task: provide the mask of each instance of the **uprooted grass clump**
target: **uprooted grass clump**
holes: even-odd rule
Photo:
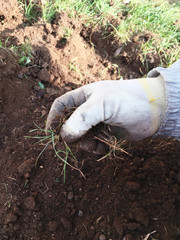
[[[98,161],[100,161],[108,157],[110,159],[117,159],[124,160],[124,155],[131,156],[131,155],[128,151],[124,150],[129,148],[127,138],[127,136],[123,134],[122,136],[117,136],[117,134],[113,133],[113,132],[110,126],[105,126],[105,128],[101,130],[98,136],[94,136],[95,139],[104,144],[105,144],[108,149],[108,150],[107,154],[106,154],[97,160]]]
[[[73,107],[65,107],[63,112],[62,112],[61,116],[57,116],[55,120],[53,122],[48,130],[46,130],[40,127],[36,124],[35,125],[35,129],[30,130],[30,133],[34,133],[37,135],[33,136],[26,136],[26,137],[35,139],[37,140],[36,144],[40,144],[43,145],[43,149],[37,157],[35,166],[36,164],[37,166],[38,160],[43,153],[47,148],[50,145],[53,149],[56,157],[58,157],[64,164],[63,169],[64,177],[64,181],[65,183],[66,173],[66,167],[69,166],[73,169],[79,171],[81,175],[85,178],[85,177],[81,170],[77,167],[77,163],[78,161],[71,149],[68,145],[60,136],[60,130],[62,125],[73,112],[76,109]],[[62,147],[60,150],[57,146],[60,141],[63,143]],[[73,160],[76,166],[74,166],[68,162],[69,159]]]
[[[36,159],[35,167],[37,166],[38,160],[43,153],[47,148],[49,146],[51,146],[53,149],[56,156],[57,157],[64,163],[63,169],[64,177],[64,181],[65,183],[66,173],[66,167],[69,166],[73,169],[79,171],[81,175],[85,178],[84,174],[82,172],[79,168],[74,166],[67,161],[70,159],[71,159],[77,163],[78,160],[76,158],[71,149],[64,140],[63,142],[63,146],[61,150],[57,147],[57,143],[60,141],[60,137],[56,130],[53,130],[51,127],[49,130],[45,130],[37,125],[35,123],[36,128],[31,130],[30,129],[30,133],[34,133],[37,135],[33,136],[25,136],[28,138],[32,138],[38,140],[34,143],[43,145],[43,149],[42,150],[39,154]]]
[[[36,159],[35,167],[37,166],[38,160],[47,148],[51,146],[54,151],[56,157],[58,157],[64,164],[62,171],[64,176],[64,183],[66,178],[66,167],[68,166],[77,171],[85,178],[85,176],[82,171],[78,167],[78,160],[70,147],[60,136],[60,129],[65,120],[71,113],[69,110],[67,114],[63,119],[55,125],[54,129],[50,128],[49,130],[45,130],[36,124],[34,129],[30,130],[30,133],[36,134],[33,136],[27,136],[25,137],[36,139],[35,144],[39,144],[43,146],[43,147]],[[90,134],[87,134],[85,137],[87,140],[91,134],[90,138],[101,143],[105,145],[108,150],[108,152],[96,161],[100,161],[107,158],[110,160],[113,159],[124,160],[124,155],[132,156],[125,150],[128,142],[122,138],[117,137],[112,133],[111,128],[103,125],[103,127],[95,127],[99,129],[95,133],[90,131]],[[81,140],[84,141],[84,138]],[[58,143],[61,142],[61,144]]]

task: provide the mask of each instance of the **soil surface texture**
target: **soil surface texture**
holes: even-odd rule
[[[148,36],[142,36],[129,42],[116,57],[117,49],[121,47],[120,43],[111,36],[105,38],[101,31],[85,26],[77,19],[69,18],[66,13],[59,14],[51,25],[40,20],[31,26],[27,24],[22,12],[15,0],[10,0],[1,2],[0,15],[0,39],[4,47],[0,47],[0,240],[7,240],[111,240],[146,240],[150,239],[167,240],[180,240],[180,143],[172,138],[157,140],[151,138],[135,143],[126,143],[123,147],[128,153],[120,152],[104,157],[109,151],[109,146],[94,153],[91,148],[90,142],[85,139],[80,142],[69,145],[78,162],[71,157],[67,160],[73,167],[66,166],[65,182],[63,172],[64,163],[57,157],[50,143],[43,152],[46,142],[36,143],[38,139],[31,138],[38,135],[45,136],[43,131],[30,131],[38,127],[44,129],[47,115],[51,105],[55,98],[70,90],[91,82],[108,79],[115,80],[121,77],[127,79],[141,77],[146,71],[139,58],[138,51],[140,42],[145,40]],[[20,66],[18,56],[8,48],[13,45],[19,47],[28,42],[32,45],[32,54],[30,62],[24,66]],[[158,56],[147,56],[151,70],[159,64]],[[60,149],[64,149],[63,142],[58,142],[56,146]],[[99,131],[91,131],[91,138]]]

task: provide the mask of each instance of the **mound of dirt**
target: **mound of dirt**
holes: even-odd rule
[[[4,29],[1,33],[2,39],[7,46],[23,44],[28,41],[32,44],[32,54],[31,61],[27,66],[19,67],[17,55],[6,48],[0,48],[0,183],[0,239],[47,240],[51,239],[90,240],[108,239],[119,240],[129,240],[148,239],[148,233],[152,233],[153,239],[166,240],[178,240],[180,236],[180,150],[180,143],[172,139],[157,140],[147,139],[143,141],[124,146],[129,155],[121,152],[116,155],[111,155],[99,161],[109,150],[103,151],[100,156],[85,150],[87,146],[82,147],[84,142],[74,144],[70,146],[78,162],[71,158],[67,161],[82,171],[85,179],[79,171],[67,166],[65,184],[63,178],[63,163],[55,154],[52,145],[48,145],[44,152],[45,143],[34,144],[35,140],[25,136],[36,136],[36,132],[28,132],[36,128],[35,123],[43,129],[48,112],[54,99],[65,92],[87,83],[104,79],[119,79],[119,70],[123,77],[141,77],[140,62],[133,63],[135,56],[132,51],[138,45],[136,40],[124,48],[119,58],[113,58],[115,52],[120,47],[114,39],[109,39],[110,42],[101,39],[101,34],[85,27],[76,19],[71,19],[64,13],[57,17],[53,24],[46,24],[40,21],[32,26],[27,26],[23,23],[21,14],[16,16],[16,22],[12,17],[14,11],[19,10],[18,5],[13,5],[13,12],[4,4],[0,14],[5,16],[6,22],[1,23]],[[57,145],[58,149],[65,149],[60,141]],[[104,53],[102,49],[102,45],[106,48]],[[97,48],[92,47],[91,43],[95,44]],[[156,61],[151,65],[156,67]],[[43,136],[43,133],[37,132]]]
[[[20,7],[17,1],[11,0],[7,0],[9,1],[3,1],[1,2],[0,17],[0,22],[1,30],[6,30],[6,28],[15,29],[13,28],[23,23],[23,11],[22,7]]]

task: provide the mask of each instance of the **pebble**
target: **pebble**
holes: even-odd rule
[[[48,67],[48,63],[46,62],[45,61],[42,65],[42,68],[47,68]]]
[[[22,72],[18,74],[18,78],[21,79],[23,79],[24,75]]]
[[[24,176],[25,179],[29,179],[30,178],[30,174],[29,173],[25,173]]]
[[[83,211],[79,210],[78,212],[78,216],[81,217],[83,217]]]
[[[122,53],[123,46],[119,47],[116,51],[115,50],[114,57],[118,57],[116,56],[120,55],[121,51]]]
[[[71,200],[75,197],[74,196],[73,192],[69,192],[67,198],[69,199],[67,200]]]
[[[24,202],[25,207],[30,210],[33,210],[35,207],[36,203],[34,197],[30,196],[26,198]]]
[[[60,94],[60,90],[56,88],[51,87],[47,87],[46,89],[46,93],[50,95],[59,95]]]
[[[102,234],[99,236],[99,240],[106,240],[106,236]]]

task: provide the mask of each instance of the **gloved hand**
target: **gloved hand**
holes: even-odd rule
[[[127,130],[129,134],[129,138],[132,140],[140,140],[153,135],[157,132],[163,119],[166,109],[166,100],[164,84],[164,79],[160,76],[153,78],[127,80],[117,80],[119,81],[110,80],[102,81],[89,84],[67,93],[55,99],[54,103],[52,105],[47,119],[46,128],[47,131],[58,116],[60,118],[65,108],[73,107],[77,107],[76,109],[62,127],[60,133],[63,139],[68,142],[72,142],[78,139],[82,136],[86,134],[89,129],[101,122],[111,125],[120,127]]]

